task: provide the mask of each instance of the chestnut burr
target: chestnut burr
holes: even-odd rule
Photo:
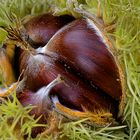
[[[124,87],[124,75],[115,54],[115,50],[111,41],[98,25],[88,18],[75,19],[70,16],[65,16],[55,17],[50,14],[44,14],[33,18],[23,24],[24,27],[20,30],[20,35],[13,35],[10,33],[9,39],[15,41],[14,65],[18,74],[17,75],[25,79],[24,84],[24,88],[22,92],[17,92],[17,96],[22,105],[26,106],[31,104],[37,107],[30,112],[31,116],[34,114],[36,119],[41,115],[40,123],[48,123],[48,117],[51,111],[55,111],[70,119],[88,118],[92,124],[101,125],[105,125],[110,124],[113,120],[118,118],[118,114],[121,115],[124,105],[125,94]],[[65,83],[59,82],[61,80],[53,80],[60,74],[64,79]],[[40,130],[35,130],[39,133],[40,133]],[[54,81],[58,81],[54,85]]]

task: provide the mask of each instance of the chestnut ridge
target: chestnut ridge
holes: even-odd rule
[[[130,69],[128,69],[129,67],[128,66],[130,65],[126,63],[127,62],[127,58],[129,58],[129,57],[127,57],[127,53],[125,52],[126,54],[124,54],[125,58],[124,60],[125,60],[125,65],[127,67],[128,70]],[[131,127],[131,133],[133,133],[134,132],[136,134],[135,131],[133,131],[133,127]],[[133,137],[133,135],[130,136],[133,137],[133,138],[137,136],[135,134],[134,137]],[[129,88],[131,88],[131,84],[129,84]],[[129,113],[133,115],[134,112],[132,111],[132,113]],[[128,74],[130,71],[127,71]],[[135,101],[132,102],[135,104]],[[90,133],[90,130],[87,131]],[[128,109],[129,105],[127,106]],[[130,115],[127,116],[128,118]],[[125,111],[127,111],[126,109]],[[134,127],[136,127],[135,125]],[[129,77],[130,78],[131,76]],[[129,119],[128,122],[129,122]],[[133,118],[133,116],[132,117]],[[131,53],[130,53],[131,54]],[[132,93],[133,93],[133,92]],[[137,98],[136,99],[137,99]],[[134,120],[135,121],[135,120]],[[131,126],[131,125],[130,126]],[[119,129],[119,128],[118,128]],[[86,129],[87,130],[87,129]],[[137,130],[137,129],[136,129]],[[121,135],[121,134],[120,134]],[[123,135],[124,136],[124,135]]]
[[[16,24],[17,26],[15,29],[11,27],[7,28],[4,29],[8,32],[8,37],[10,40],[15,42],[16,46],[18,46],[25,51],[27,51],[27,53],[34,55],[36,55],[36,53],[35,49],[30,46],[27,41],[26,41],[21,37],[18,23]],[[93,115],[94,119],[95,117],[95,122],[97,121],[96,119],[99,119],[99,123],[102,123],[100,124],[105,123],[101,121],[106,121],[104,120],[106,116],[108,118],[113,117],[112,116],[112,115],[106,112],[109,112],[107,111],[106,110],[104,114],[104,110],[100,110],[96,112],[94,113],[96,114],[93,114],[91,113],[91,117]],[[90,112],[88,113],[84,107],[83,108],[85,112],[87,112],[87,114],[79,114],[79,116],[76,112],[71,112],[73,111],[62,106],[57,107],[62,109],[60,110],[65,110],[65,114],[67,111],[67,113],[76,117],[78,116],[85,117],[90,116]],[[103,120],[98,118],[101,118],[99,117],[103,118]],[[108,119],[106,120],[108,121],[109,121]],[[101,117],[100,115],[101,112]],[[71,117],[70,115],[69,117]],[[74,114],[75,113],[75,116]]]

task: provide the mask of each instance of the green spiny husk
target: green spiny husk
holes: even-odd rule
[[[78,139],[76,140],[95,139],[99,140],[104,139],[104,140],[117,139],[129,139],[134,140],[140,138],[140,84],[140,48],[140,17],[139,19],[140,11],[139,9],[140,5],[140,1],[136,0],[131,1],[127,0],[100,0],[101,6],[101,13],[105,26],[115,24],[115,29],[111,32],[107,33],[114,39],[114,43],[118,51],[118,57],[126,74],[126,87],[127,101],[124,113],[124,117],[123,119],[127,126],[124,130],[123,126],[110,127],[110,126],[103,128],[94,128],[93,126],[89,126],[85,124],[81,121],[68,123],[59,125],[62,130],[58,136],[62,139]],[[82,8],[92,14],[96,14],[97,12],[98,0],[75,0],[74,4],[72,1],[60,0],[41,0],[1,0],[0,7],[0,26],[6,26],[11,24],[7,18],[5,12],[10,13],[15,13],[18,17],[22,18],[26,16],[31,14],[33,15],[45,12],[52,11],[55,15],[67,14],[71,14],[76,17],[81,16],[75,12],[75,6]],[[14,102],[12,103],[2,104],[0,107],[0,135],[1,139],[9,139],[7,138],[18,139],[15,133],[11,129],[12,125],[9,126],[7,123],[7,119],[13,117],[13,123],[18,119],[25,116],[33,119],[26,119],[25,124],[36,124],[32,117],[28,115],[28,109],[22,107],[22,109],[16,109],[22,106]],[[6,38],[6,34],[3,32],[0,36],[1,43]],[[25,126],[23,125],[22,131],[20,137],[22,137],[25,133],[23,130]],[[35,139],[46,139],[40,136]],[[32,126],[29,125],[27,130],[30,130]],[[47,138],[52,139],[55,137],[51,136]],[[8,110],[11,110],[11,115],[10,113]],[[31,132],[25,132],[29,134]],[[30,140],[30,134],[29,137]]]

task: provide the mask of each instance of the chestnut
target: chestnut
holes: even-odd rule
[[[47,113],[53,109],[53,102],[51,101],[50,94],[51,89],[55,87],[55,86],[59,84],[63,84],[63,79],[59,74],[56,78],[47,85],[42,87],[35,92],[32,91],[28,89],[26,89],[21,92],[17,93],[17,96],[19,100],[22,104],[24,106],[30,105],[29,104],[34,106],[33,110],[29,113],[32,115],[36,115],[35,116],[36,119],[41,116],[44,118],[43,120],[47,118],[48,115],[49,117],[49,113]]]
[[[75,72],[75,76],[76,74],[79,78],[83,78],[86,82],[87,81],[89,85],[93,86],[93,88],[97,88],[101,90],[112,97],[113,98],[117,100],[120,100],[123,93],[122,86],[122,72],[120,71],[120,67],[112,51],[112,47],[107,41],[102,33],[94,23],[94,22],[89,19],[85,19],[81,20],[77,20],[66,26],[58,31],[43,49],[45,54],[45,50],[50,51],[55,53],[59,56],[58,57],[57,61],[63,65],[65,69],[67,69],[72,68]]]
[[[20,30],[23,32],[21,32],[28,42],[29,43],[36,48],[36,47],[40,46],[44,46],[51,38],[57,31],[65,25],[74,20],[74,18],[72,16],[68,15],[57,16],[53,16],[53,15],[49,13],[44,13],[46,14],[43,14],[29,18],[28,20],[23,21],[23,28]]]

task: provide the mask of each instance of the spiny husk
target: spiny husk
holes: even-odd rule
[[[139,105],[140,100],[139,99],[139,89],[140,91],[139,82],[139,66],[140,62],[139,53],[139,24],[140,26],[139,13],[138,8],[140,4],[140,1],[135,1],[131,2],[127,0],[123,1],[119,0],[110,0],[105,2],[101,0],[101,9],[103,15],[103,19],[106,24],[110,24],[115,19],[116,26],[116,30],[112,33],[107,33],[115,38],[116,42],[115,41],[116,46],[120,52],[118,57],[121,63],[124,64],[125,68],[126,75],[128,88],[127,89],[127,98],[128,96],[127,104],[125,110],[125,116],[124,120],[126,120],[128,125],[129,129],[127,130],[128,136],[122,131],[120,127],[115,127],[121,131],[114,130],[116,128],[110,128],[111,134],[104,131],[109,128],[101,129],[101,131],[81,125],[81,122],[77,122],[77,124],[70,123],[66,124],[63,128],[62,135],[67,135],[71,139],[88,139],[93,138],[110,140],[111,139],[134,139],[139,138],[139,124],[140,120]],[[41,12],[47,11],[48,5],[46,1],[42,1],[38,0],[34,1],[30,0],[13,0],[13,3],[11,3],[11,0],[3,0],[0,5],[2,10],[0,17],[1,19],[0,25],[6,25],[10,23],[5,17],[3,13],[4,9],[9,10],[9,3],[11,11],[16,12],[16,14],[21,16],[25,16],[29,14],[36,14]],[[79,2],[80,6],[82,7],[91,13],[95,13],[97,10],[97,1],[86,0],[86,1]],[[55,7],[64,13],[66,10],[66,5],[64,0],[57,2],[52,0],[53,7]],[[11,129],[7,131],[11,133]],[[20,12],[17,9],[19,6]],[[63,3],[63,5],[60,4]],[[135,37],[135,39],[132,38]]]

